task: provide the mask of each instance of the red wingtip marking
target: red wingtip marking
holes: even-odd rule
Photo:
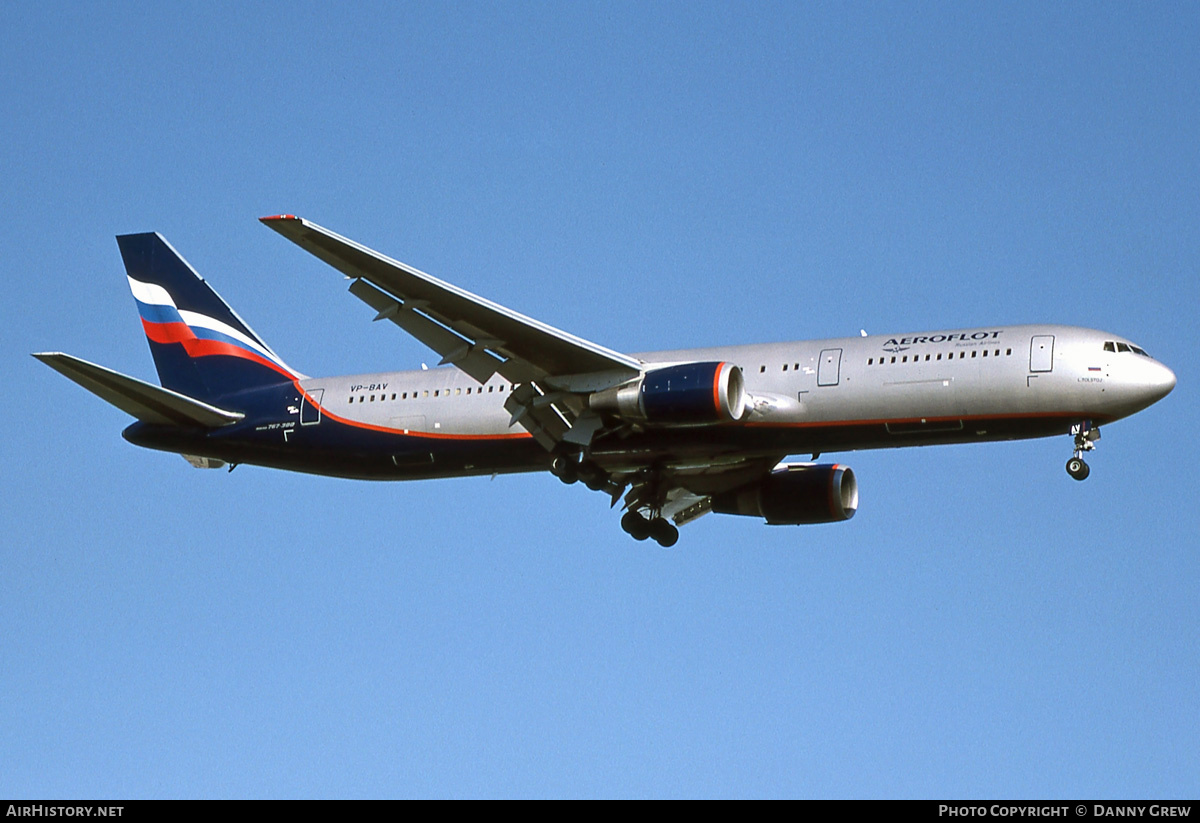
[[[287,214],[280,214],[271,216],[261,217],[260,222],[276,221],[283,220],[299,220],[295,215]]]

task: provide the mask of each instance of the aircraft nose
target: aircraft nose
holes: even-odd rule
[[[1154,362],[1154,365],[1158,366],[1158,375],[1154,381],[1154,391],[1158,391],[1158,398],[1162,398],[1168,396],[1175,387],[1175,373],[1159,362]]]
[[[1145,389],[1150,398],[1150,402],[1155,402],[1170,393],[1176,385],[1176,376],[1172,370],[1156,361],[1146,364],[1143,379]]]

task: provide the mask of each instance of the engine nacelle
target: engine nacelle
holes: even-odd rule
[[[588,402],[592,409],[633,421],[655,425],[707,425],[740,420],[746,413],[747,401],[743,374],[738,366],[725,362],[697,362],[652,369],[636,381],[592,394]]]
[[[757,483],[712,497],[712,511],[722,513],[762,517],[770,525],[792,525],[837,522],[851,519],[858,508],[858,490],[856,478],[850,467],[839,465],[782,464]]]

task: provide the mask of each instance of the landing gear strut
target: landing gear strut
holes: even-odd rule
[[[1083,453],[1095,449],[1095,442],[1101,438],[1100,428],[1092,426],[1091,421],[1086,420],[1071,427],[1071,433],[1074,437],[1074,452],[1072,458],[1066,462],[1066,472],[1075,480],[1082,481],[1090,475],[1090,468],[1083,458]]]

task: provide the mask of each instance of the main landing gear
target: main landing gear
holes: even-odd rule
[[[551,473],[558,477],[562,482],[569,485],[581,481],[590,489],[594,491],[608,490],[612,482],[608,474],[599,466],[590,460],[582,459],[575,455],[565,454],[559,454],[553,460],[551,466]]]
[[[675,545],[679,538],[678,528],[662,515],[662,509],[666,501],[667,490],[661,473],[652,467],[639,472],[632,482],[632,488],[626,499],[626,511],[621,520],[622,529],[639,541],[651,538],[665,549]]]
[[[1075,448],[1072,458],[1066,462],[1066,472],[1075,480],[1082,481],[1090,475],[1090,468],[1083,458],[1083,453],[1095,449],[1095,442],[1101,438],[1100,428],[1093,426],[1088,419],[1071,427],[1071,433],[1074,437],[1074,444]]]
[[[626,512],[620,520],[622,529],[636,540],[643,541],[650,538],[664,548],[674,546],[680,537],[677,527],[661,515],[662,497],[658,475],[648,472],[635,482],[626,503]],[[616,480],[598,464],[578,453],[561,452],[555,456],[549,470],[564,483],[569,485],[582,481],[589,489],[610,493],[614,506],[627,486]]]
[[[631,509],[621,518],[621,527],[636,540],[643,541],[651,537],[663,548],[673,547],[679,539],[678,529],[666,519],[660,516],[648,519],[639,512]]]

